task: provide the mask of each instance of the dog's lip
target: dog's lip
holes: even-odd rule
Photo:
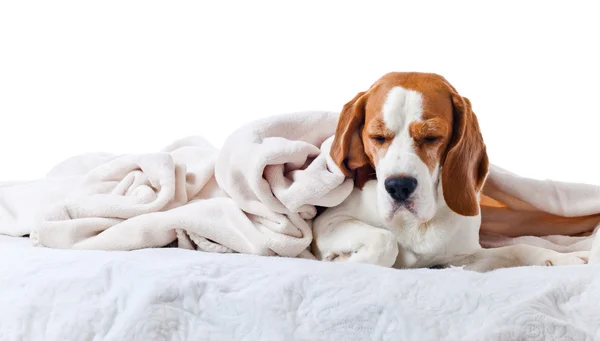
[[[389,214],[386,218],[387,222],[392,221],[395,215],[398,211],[399,209],[403,208],[414,216],[419,219],[417,212],[414,207],[414,203],[412,201],[408,201],[406,202],[400,203],[396,203],[396,202],[392,204],[392,208],[389,212]]]

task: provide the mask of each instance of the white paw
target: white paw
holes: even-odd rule
[[[558,252],[547,255],[545,259],[541,265],[548,266],[556,266],[575,265],[588,264],[589,252],[585,251],[580,252],[564,253],[558,253]]]
[[[369,240],[354,244],[342,251],[328,252],[323,255],[322,259],[326,261],[345,261],[378,265],[388,267],[392,267],[396,261],[399,251],[397,242],[395,236],[391,233],[387,231],[381,231],[381,233],[373,234]]]

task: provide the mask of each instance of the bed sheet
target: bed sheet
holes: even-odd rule
[[[455,268],[440,270],[394,270],[369,265],[319,262],[311,260],[231,254],[208,253],[170,248],[121,252],[61,250],[32,247],[28,239],[0,236],[0,340],[342,340],[600,340],[600,266],[536,267],[507,269],[481,274]]]

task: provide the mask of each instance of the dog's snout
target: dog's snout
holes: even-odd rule
[[[417,186],[417,182],[416,178],[407,176],[402,176],[400,177],[391,177],[386,179],[384,183],[385,189],[394,200],[401,202],[406,201],[415,190]]]

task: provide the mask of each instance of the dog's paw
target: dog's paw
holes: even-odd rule
[[[547,256],[542,265],[547,266],[556,266],[575,265],[588,264],[589,252],[580,252],[564,253],[560,253],[556,252],[551,254]]]
[[[322,259],[325,261],[338,262],[345,261],[349,262],[370,264],[383,266],[386,267],[392,267],[396,260],[398,253],[398,247],[394,240],[393,242],[387,242],[375,243],[371,245],[358,244],[353,247],[351,251],[327,252]]]
[[[352,253],[353,252],[344,252],[336,253],[330,252],[322,259],[325,261],[337,262],[338,261],[347,261],[350,257]]]
[[[396,261],[399,251],[399,247],[396,237],[392,232],[382,229],[371,227],[357,230],[353,233],[342,234],[338,236],[324,234],[313,247],[313,252],[318,259],[331,262],[344,262],[363,263],[383,266],[388,267],[392,267]]]

